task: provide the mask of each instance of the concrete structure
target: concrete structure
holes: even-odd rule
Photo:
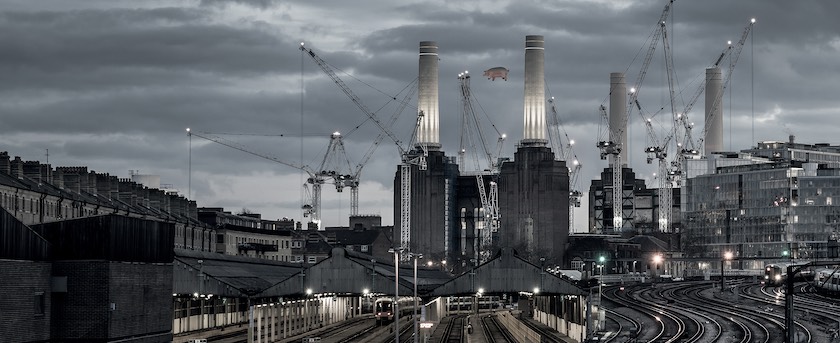
[[[723,152],[723,105],[722,101],[723,95],[723,85],[721,69],[717,67],[706,68],[705,111],[705,121],[704,154],[708,156],[714,153]]]
[[[532,261],[546,260],[550,263],[560,263],[563,259],[564,249],[559,247],[566,247],[569,230],[568,224],[569,208],[569,175],[565,162],[555,160],[553,152],[546,146],[523,146],[516,151],[513,162],[506,162],[501,165],[499,181],[499,201],[501,222],[498,245],[516,248],[521,255]]]
[[[627,93],[625,77],[624,73],[615,72],[610,74],[609,111],[609,125],[610,131],[609,140],[619,147],[622,151],[626,151],[627,139],[627,133],[628,113],[626,109],[627,103],[626,99]],[[610,167],[612,167],[613,159],[610,159]]]
[[[521,142],[524,145],[543,145],[547,144],[546,135],[545,104],[546,104],[545,93],[544,66],[545,59],[544,54],[544,38],[540,35],[530,35],[526,36],[525,49],[525,69],[524,76],[525,80],[524,101],[524,129],[523,138]]]
[[[411,179],[411,214],[410,225],[411,229],[409,251],[423,254],[429,258],[440,260],[454,258],[453,252],[458,251],[454,243],[456,223],[455,201],[457,195],[455,190],[458,172],[458,167],[453,157],[447,157],[443,151],[429,151],[427,158],[427,170],[422,170],[415,165],[410,165]],[[400,171],[398,167],[394,183],[395,223],[399,223],[401,219],[399,204],[401,199],[400,188]],[[397,246],[402,246],[398,239],[400,233],[396,232],[393,236]],[[395,225],[395,230],[400,229]]]
[[[418,102],[418,114],[422,114],[423,118],[417,131],[416,144],[430,150],[438,150],[441,146],[439,138],[439,96],[438,89],[439,85],[438,48],[437,43],[433,41],[420,41],[419,56]]]

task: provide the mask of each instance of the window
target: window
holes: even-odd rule
[[[317,257],[315,256],[308,256],[307,258],[307,262],[308,264],[312,264],[317,263]]]
[[[360,251],[364,252],[368,252],[368,245],[361,245],[360,247]]]
[[[35,292],[33,297],[34,303],[33,302],[34,307],[33,308],[35,317],[36,316],[43,316],[45,311],[45,297],[44,292]]]

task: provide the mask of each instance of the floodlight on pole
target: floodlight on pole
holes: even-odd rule
[[[727,251],[723,254],[723,258],[720,265],[721,267],[721,282],[720,286],[721,288],[721,292],[723,291],[725,286],[724,269],[724,262],[732,259],[733,257],[733,253],[729,251]]]

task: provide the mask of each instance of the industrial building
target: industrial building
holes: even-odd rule
[[[562,261],[569,230],[569,170],[564,161],[557,160],[546,139],[546,106],[544,72],[544,37],[530,34],[525,41],[525,63],[524,134],[512,161],[502,159],[498,172],[477,177],[472,173],[460,173],[456,157],[446,156],[439,141],[438,66],[438,45],[433,41],[420,42],[419,59],[418,112],[420,117],[415,146],[409,156],[405,156],[395,175],[395,239],[400,246],[414,253],[420,253],[435,260],[448,260],[460,266],[476,265],[488,251],[504,247],[518,248],[518,253],[533,261],[549,261],[556,264]],[[494,212],[487,208],[481,198],[493,187],[498,187],[498,199],[490,195],[489,207],[496,207]],[[484,231],[497,229],[489,224],[490,220],[499,220],[497,232]],[[493,237],[489,246],[480,237]],[[488,218],[487,213],[498,213],[498,218]]]

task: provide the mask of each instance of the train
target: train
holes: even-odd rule
[[[822,268],[815,271],[814,280],[813,284],[818,293],[836,297],[840,296],[840,268]]]
[[[799,262],[787,262],[767,264],[764,269],[764,285],[779,286],[785,284],[787,277],[787,268],[790,266],[805,266],[810,262],[804,261]],[[808,281],[814,279],[814,272],[812,268],[808,267],[804,267],[795,276],[794,281]]]
[[[377,323],[390,322],[394,320],[395,315],[393,298],[389,297],[383,297],[375,300],[373,311],[373,313]],[[414,310],[414,297],[400,297],[398,304],[398,308],[401,316],[404,315],[410,315]]]

